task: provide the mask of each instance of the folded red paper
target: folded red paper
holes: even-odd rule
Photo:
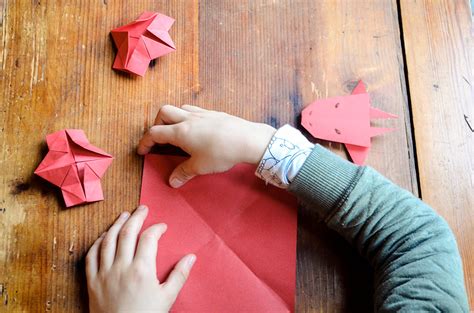
[[[185,159],[179,157],[163,156],[150,154],[145,157],[140,203],[149,205],[150,211],[143,229],[155,223],[162,222],[168,224],[168,231],[160,240],[157,261],[158,277],[162,282],[179,259],[188,253],[196,253],[197,260],[188,280],[172,309],[177,312],[294,312],[294,302],[296,267],[296,238],[297,220],[296,199],[283,190],[268,186],[254,175],[254,168],[248,165],[239,165],[225,173],[201,176],[195,178],[179,189],[169,187],[168,178],[175,166]]]
[[[55,185],[61,188],[62,193],[66,206],[69,207],[83,203],[99,201],[104,199],[100,181],[105,172],[112,162],[113,157],[100,149],[90,144],[83,130],[75,129],[66,129],[48,135],[46,138],[49,151],[34,173]]]
[[[147,69],[151,60],[158,58],[176,50],[175,46],[168,32],[174,22],[174,19],[165,15],[155,12],[144,12],[136,21],[111,31],[112,37],[118,50],[113,66],[113,68],[138,75],[143,76]]]
[[[381,128],[371,127],[370,122],[371,119],[377,119],[396,118],[397,116],[372,107],[370,105],[370,98],[362,81],[359,81],[351,95],[318,100],[305,107],[302,113],[302,119],[301,124],[306,129],[316,138],[337,142],[344,143],[354,163],[361,165],[364,163],[371,146],[371,137],[372,137],[394,130],[390,128]]]

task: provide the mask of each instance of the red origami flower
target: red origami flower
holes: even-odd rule
[[[68,207],[84,203],[99,201],[104,199],[100,181],[105,172],[112,162],[112,156],[98,148],[90,144],[82,130],[72,129],[66,129],[48,135],[46,139],[49,151],[34,173],[61,188],[62,193],[66,206]]]
[[[144,12],[137,20],[129,24],[115,29],[111,31],[112,37],[118,50],[113,66],[113,68],[138,75],[143,76],[148,68],[150,61],[167,54],[176,50],[175,46],[168,32],[174,22],[172,18],[156,12]]]

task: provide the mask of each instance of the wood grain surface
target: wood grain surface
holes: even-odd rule
[[[400,3],[409,82],[418,165],[422,199],[429,204],[448,221],[456,236],[463,261],[466,286],[470,300],[470,307],[474,308],[474,204],[474,78],[473,74],[474,64],[474,45],[471,12],[468,1],[424,1],[404,0]]]
[[[74,312],[88,310],[83,262],[85,253],[95,238],[107,228],[122,210],[132,210],[138,203],[143,159],[135,154],[135,145],[161,105],[168,103],[179,105],[190,103],[278,126],[288,123],[297,126],[301,109],[314,99],[349,94],[359,78],[364,80],[371,95],[373,106],[398,115],[398,120],[375,122],[377,126],[397,127],[397,131],[374,139],[368,163],[396,183],[418,195],[417,173],[411,130],[415,128],[422,195],[444,214],[453,216],[449,221],[459,235],[466,236],[460,242],[465,263],[473,264],[473,256],[467,251],[472,239],[472,197],[467,192],[474,182],[466,173],[473,163],[466,152],[472,151],[472,134],[465,133],[465,124],[458,124],[458,114],[463,110],[474,119],[474,115],[466,102],[448,109],[449,95],[466,100],[466,82],[455,75],[464,73],[467,82],[473,82],[466,70],[468,63],[453,57],[460,54],[467,60],[468,49],[460,53],[461,39],[468,35],[460,29],[466,18],[456,5],[446,12],[463,15],[461,20],[446,20],[437,7],[430,11],[436,15],[423,24],[414,22],[427,9],[408,1],[402,2],[403,38],[400,31],[399,8],[395,0],[354,1],[350,0],[251,0],[111,1],[2,1],[0,7],[1,128],[0,182],[0,312],[39,311]],[[372,307],[370,267],[349,245],[306,212],[299,210],[296,311],[303,312],[370,311]],[[115,160],[103,179],[105,201],[66,209],[56,188],[33,175],[34,170],[46,153],[44,139],[47,134],[63,128],[83,128],[91,142],[115,156]],[[131,77],[110,69],[116,53],[109,35],[111,29],[132,21],[144,10],[161,12],[177,19],[170,32],[178,50],[154,62],[143,78]],[[422,130],[438,112],[432,110],[433,106],[450,114],[450,119],[439,118],[445,124],[443,141],[451,140],[452,147],[465,142],[455,166],[441,143],[434,149],[428,147],[435,133]],[[409,30],[423,29],[429,52],[426,59],[417,55],[416,37],[408,37]],[[410,92],[419,112],[414,112],[412,126],[406,81],[402,38],[413,42],[406,42]],[[450,60],[449,70],[440,75],[438,95],[433,95],[426,78],[431,81],[444,57]],[[428,28],[441,19],[440,23],[448,33],[441,35]],[[346,154],[341,145],[333,144],[329,147],[342,156]],[[451,183],[464,178],[465,186],[455,190]],[[415,80],[422,87],[417,98],[414,91]],[[412,4],[420,12],[410,17]],[[452,45],[436,51],[438,44]],[[420,72],[418,76],[410,70],[410,66]],[[438,161],[432,157],[436,154],[443,155]],[[437,206],[437,202],[456,206]],[[463,216],[471,224],[462,224]],[[419,145],[426,138],[426,147]],[[472,265],[466,270],[472,275]]]

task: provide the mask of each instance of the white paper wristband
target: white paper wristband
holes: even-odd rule
[[[314,145],[305,138],[298,130],[287,124],[279,128],[272,138],[256,170],[255,174],[260,178],[271,184],[281,188],[286,189],[297,174],[300,169],[312,150]]]

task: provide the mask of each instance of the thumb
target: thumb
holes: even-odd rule
[[[197,175],[197,174],[193,169],[193,163],[192,159],[188,159],[176,167],[170,176],[169,182],[172,187],[174,188],[178,188],[185,184],[188,181]]]

